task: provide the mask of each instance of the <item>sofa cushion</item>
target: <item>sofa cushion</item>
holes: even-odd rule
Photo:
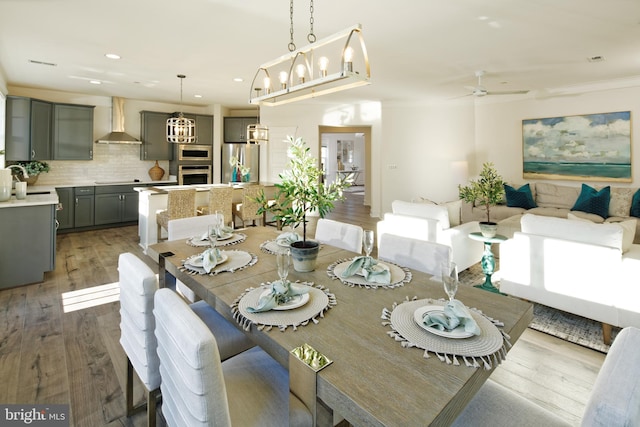
[[[426,203],[415,203],[397,200],[392,201],[392,212],[395,214],[418,217],[440,220],[441,229],[446,229],[450,228],[449,216],[447,207],[443,206]]]
[[[630,216],[631,205],[635,189],[627,187],[612,187],[609,208],[609,216],[620,217],[626,217]]]
[[[453,227],[461,224],[461,218],[462,200],[456,200],[447,202],[443,202],[439,203],[433,201],[422,197],[417,198],[412,200],[412,202],[417,203],[426,203],[433,204],[446,207],[448,211],[448,215],[449,219],[450,227]]]
[[[570,209],[577,199],[581,189],[578,187],[563,186],[555,184],[537,182],[535,185],[535,200],[537,205],[541,207],[566,208]]]
[[[630,211],[630,215],[634,217],[640,217],[640,189],[633,194]]]
[[[570,209],[573,211],[581,211],[599,215],[604,218],[609,217],[610,191],[610,187],[608,186],[603,188],[599,191],[585,184],[582,184],[581,192],[573,207]]]
[[[520,207],[526,209],[530,209],[536,207],[536,204],[534,200],[531,191],[530,186],[528,183],[517,189],[507,184],[504,184],[504,188],[506,197],[507,206],[512,207]]]
[[[567,214],[570,210],[567,208],[543,207],[535,207],[525,212],[536,215],[554,217],[562,218],[566,218]]]
[[[623,241],[623,227],[618,224],[599,224],[583,221],[574,221],[566,219],[526,214],[521,218],[521,228],[523,233],[533,234],[560,239],[616,248],[622,251]]]
[[[577,218],[590,221],[594,223],[601,223],[606,222],[604,218],[598,215],[580,211],[572,211],[567,214],[575,218]],[[567,218],[572,219],[571,217],[567,216]]]

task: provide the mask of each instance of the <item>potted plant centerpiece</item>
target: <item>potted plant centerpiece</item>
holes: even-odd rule
[[[344,199],[343,190],[351,185],[352,176],[339,177],[331,184],[325,185],[321,183],[322,170],[317,166],[317,160],[311,155],[310,150],[302,138],[295,138],[287,136],[286,141],[290,144],[287,153],[289,160],[289,168],[279,175],[281,182],[274,185],[277,189],[274,201],[268,202],[263,193],[257,200],[262,206],[259,213],[270,212],[284,225],[295,229],[302,224],[302,240],[291,243],[290,247],[295,271],[306,272],[314,270],[319,247],[319,242],[307,239],[307,215],[314,211],[322,218],[334,208],[333,202]]]
[[[496,205],[503,200],[504,194],[504,182],[502,178],[498,173],[491,162],[485,162],[479,177],[477,180],[471,180],[467,186],[463,187],[459,185],[459,198],[469,203],[484,206],[486,211],[487,221],[480,222],[480,229],[484,237],[494,237],[497,231],[497,223],[491,221],[490,216],[490,207]]]
[[[28,185],[34,185],[38,178],[38,175],[41,173],[49,172],[50,168],[48,163],[36,160],[31,161],[20,161],[13,163],[21,166],[27,171],[28,178],[25,179],[21,170],[16,168],[12,170],[18,180],[22,181],[26,181]]]

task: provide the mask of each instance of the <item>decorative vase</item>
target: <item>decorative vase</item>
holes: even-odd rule
[[[290,251],[293,264],[294,270],[298,272],[310,272],[315,270],[317,258],[319,251],[319,242],[312,240],[305,241],[297,241],[290,244]]]
[[[157,181],[161,180],[165,173],[165,170],[159,166],[157,159],[154,166],[150,168],[148,172],[150,177],[153,181]]]
[[[20,181],[28,183],[26,184],[28,185],[35,185],[35,184],[38,179],[39,175],[30,175],[29,178],[20,177]]]
[[[495,236],[497,232],[497,228],[498,224],[494,222],[481,222],[479,223],[480,227],[480,230],[483,236],[489,238],[493,237]]]

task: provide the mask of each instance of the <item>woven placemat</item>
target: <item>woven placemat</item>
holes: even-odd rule
[[[412,278],[412,274],[410,269],[396,265],[396,264],[386,261],[383,264],[388,266],[390,271],[390,283],[388,284],[369,282],[362,276],[355,275],[345,278],[341,277],[342,274],[353,260],[354,259],[341,259],[327,266],[327,275],[333,279],[339,279],[342,283],[352,287],[358,286],[371,289],[384,288],[393,288],[402,286],[406,283],[410,282]]]
[[[276,240],[269,240],[264,242],[260,245],[260,249],[265,253],[273,255],[277,254],[279,252],[288,250],[290,248],[287,246],[282,246],[278,244]]]
[[[224,263],[217,265],[210,273],[206,273],[205,268],[193,266],[189,264],[185,264],[186,260],[182,260],[183,266],[179,269],[192,275],[198,274],[205,275],[203,274],[216,275],[222,272],[232,272],[246,268],[254,265],[257,263],[258,259],[257,255],[245,251],[237,250],[224,250],[220,253],[227,255],[228,259]]]
[[[296,330],[298,326],[306,326],[310,321],[317,324],[319,318],[323,318],[325,312],[337,304],[335,295],[323,286],[315,285],[311,282],[295,282],[295,283],[309,286],[309,301],[304,305],[295,309],[280,311],[276,310],[254,313],[250,313],[246,308],[257,306],[260,295],[272,285],[269,281],[256,288],[248,288],[234,301],[231,307],[234,318],[247,332],[250,328],[251,324],[255,324],[260,330],[264,329],[269,330],[276,327],[283,331],[290,327]]]
[[[245,233],[234,233],[230,238],[223,240],[217,240],[216,247],[222,247],[237,244],[245,241],[247,237]],[[198,236],[187,239],[186,243],[191,246],[198,247],[209,247],[211,243],[207,240],[203,240]]]
[[[421,327],[414,321],[414,313],[417,309],[426,305],[439,305],[444,306],[445,302],[441,300],[424,299],[420,300],[405,301],[399,304],[394,303],[392,310],[384,308],[382,313],[383,325],[391,327],[391,331],[386,332],[404,347],[415,347],[423,349],[425,358],[430,358],[429,353],[434,353],[440,360],[449,364],[460,365],[458,358],[463,360],[467,366],[476,367],[483,366],[486,370],[498,366],[506,356],[507,346],[511,346],[508,335],[495,326],[503,326],[501,322],[490,318],[477,309],[469,308],[471,314],[481,330],[480,335],[462,339],[453,339],[432,334]]]

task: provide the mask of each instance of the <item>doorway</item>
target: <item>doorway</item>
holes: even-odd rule
[[[370,206],[371,178],[371,126],[319,126],[319,147],[320,159],[325,181],[332,182],[339,173],[351,173],[355,174],[354,186],[348,191],[354,191],[364,193],[364,205]]]

